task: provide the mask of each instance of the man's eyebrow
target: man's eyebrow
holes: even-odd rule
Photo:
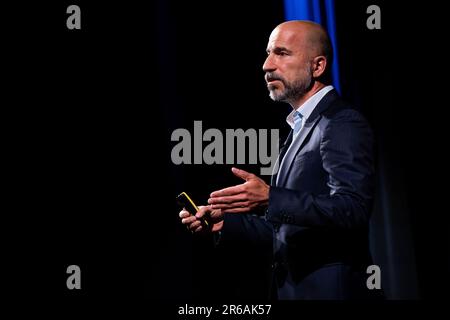
[[[289,54],[293,52],[285,47],[276,47],[272,49],[266,49],[266,52],[269,53],[272,51],[275,53],[285,52]]]

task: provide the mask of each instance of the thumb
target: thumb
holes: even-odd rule
[[[200,206],[198,207],[199,209],[195,215],[196,218],[199,219],[203,217],[206,213],[210,211],[210,206]]]
[[[241,169],[238,169],[233,167],[232,170],[233,174],[238,177],[242,179],[247,181],[248,180],[254,177],[254,174],[248,172]]]

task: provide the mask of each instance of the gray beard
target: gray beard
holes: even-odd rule
[[[287,84],[287,83],[283,81],[285,87],[285,91],[278,95],[274,94],[274,90],[270,92],[270,96],[274,101],[278,101],[290,103],[290,104],[298,100],[306,94],[311,87],[312,81],[310,77],[306,83],[304,81],[298,80],[291,84]]]

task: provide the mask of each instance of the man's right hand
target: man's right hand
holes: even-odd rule
[[[187,211],[183,209],[179,214],[182,224],[186,225],[189,230],[196,233],[201,232],[217,232],[221,230],[223,226],[223,218],[224,214],[221,209],[211,209],[211,206],[200,206],[198,212],[193,216]],[[202,224],[201,220],[205,215],[209,215],[209,226]]]

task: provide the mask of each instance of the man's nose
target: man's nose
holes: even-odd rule
[[[264,72],[272,72],[276,70],[276,67],[272,60],[271,55],[269,55],[266,59],[262,67]]]

